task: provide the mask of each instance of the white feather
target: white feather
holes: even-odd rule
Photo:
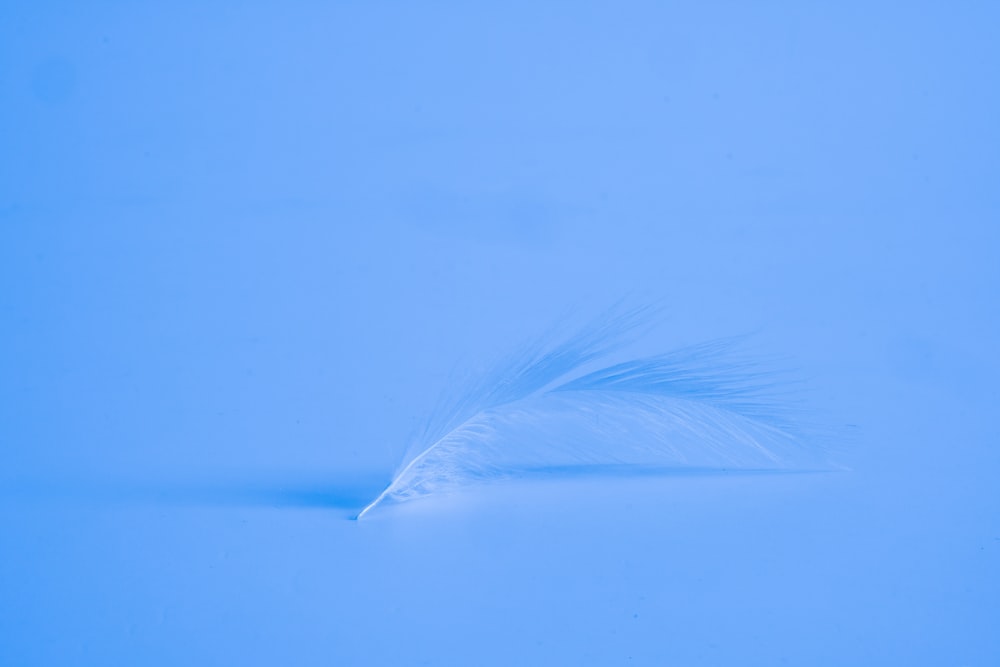
[[[359,519],[381,503],[398,502],[449,491],[480,482],[533,475],[549,476],[591,472],[612,473],[640,473],[687,470],[790,470],[823,466],[826,454],[814,443],[810,447],[778,402],[774,377],[733,359],[734,341],[719,341],[586,371],[625,344],[650,315],[649,308],[626,313],[603,317],[571,338],[556,346],[533,345],[485,377],[482,381],[457,395],[430,423],[387,488],[359,514]]]

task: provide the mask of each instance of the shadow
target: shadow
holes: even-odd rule
[[[518,479],[563,479],[586,478],[675,477],[732,477],[774,475],[790,475],[835,472],[839,468],[731,468],[684,466],[667,466],[632,464],[595,464],[589,465],[539,466],[518,469],[512,473],[512,477]]]
[[[140,479],[135,477],[97,478],[51,478],[0,482],[0,504],[33,506],[134,508],[147,507],[315,510],[335,511],[352,520],[385,489],[391,480],[384,474],[367,472],[350,474],[244,475],[193,475],[186,477]],[[509,470],[502,477],[478,480],[482,484],[494,485],[525,480],[552,482],[591,478],[703,477],[731,477],[810,474],[836,472],[830,469],[724,469],[720,468],[607,464],[578,466],[542,466]],[[477,485],[469,484],[469,491]]]
[[[357,511],[379,494],[389,482],[384,474],[361,473],[348,475],[297,475],[277,476],[193,475],[189,477],[139,479],[132,477],[22,480],[0,483],[0,500],[9,503],[132,506],[216,507],[225,508],[339,509]]]

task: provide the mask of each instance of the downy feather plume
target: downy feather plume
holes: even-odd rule
[[[770,471],[813,469],[825,465],[823,452],[808,445],[787,410],[779,405],[780,392],[774,376],[734,357],[737,340],[723,340],[687,347],[664,354],[606,365],[599,364],[621,349],[649,319],[651,308],[608,314],[559,344],[534,343],[458,394],[430,420],[422,436],[415,441],[388,487],[358,515],[358,519],[383,503],[399,502],[451,491],[476,483],[535,475],[549,476],[579,473],[644,473],[717,470]]]

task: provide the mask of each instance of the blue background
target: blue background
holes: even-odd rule
[[[254,664],[545,665],[992,665],[1000,661],[1000,511],[997,403],[1000,249],[1000,45],[993,3],[240,3],[8,3],[0,13],[0,663],[12,665]],[[845,473],[778,477],[706,477],[498,486],[359,523],[347,519],[386,483],[411,436],[457,369],[483,370],[495,356],[540,333],[569,308],[596,312],[623,297],[666,304],[667,322],[645,343],[653,351],[749,331],[759,353],[792,359],[808,382],[800,398],[843,433]]]

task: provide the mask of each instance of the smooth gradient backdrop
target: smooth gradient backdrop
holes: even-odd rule
[[[0,5],[0,665],[25,665],[871,665],[988,666],[1000,663],[1000,432],[996,418],[1000,328],[1000,8],[990,2],[497,2],[7,2]],[[798,369],[797,399],[839,433],[844,473],[787,476],[711,476],[500,485],[351,522],[389,479],[412,435],[456,373],[475,372],[568,314],[596,314],[621,299],[664,304],[667,318],[642,344],[647,352],[747,332],[757,353]]]

